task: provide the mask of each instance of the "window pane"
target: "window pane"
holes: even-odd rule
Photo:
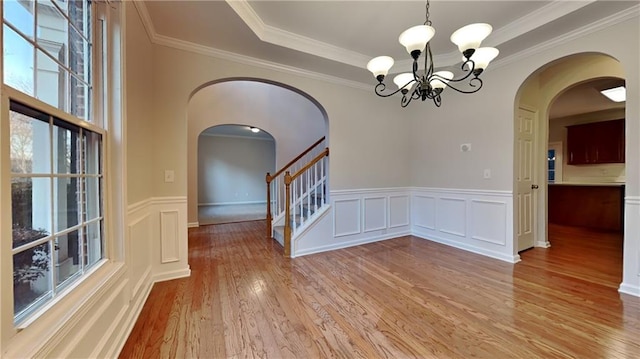
[[[76,2],[77,0],[76,1],[72,0],[66,1],[68,0],[53,0],[54,3],[58,5],[58,6],[65,14],[68,13],[68,5],[69,1]]]
[[[10,152],[12,172],[24,174],[33,173],[50,173],[51,169],[50,162],[50,146],[49,125],[45,122],[12,110],[10,113]],[[32,115],[39,115],[35,113]]]
[[[51,209],[50,179],[46,178],[12,178],[12,197],[13,249],[22,245],[43,237],[51,233],[51,218],[50,207]]]
[[[63,174],[76,174],[80,172],[80,129],[79,127],[57,119],[54,122],[53,132],[54,148],[54,173]]]
[[[37,9],[37,20],[38,24],[36,38],[38,45],[54,58],[59,60],[61,63],[66,64],[68,41],[68,22],[59,11],[49,0],[38,0],[36,5]]]
[[[69,178],[54,178],[54,211],[55,231],[58,232],[74,226],[78,224],[80,219],[79,207],[80,179],[76,177],[71,177]]]
[[[50,244],[48,242],[43,244],[16,254],[13,256],[14,274],[14,313],[18,316],[24,311],[37,302],[52,295],[51,289],[50,252]]]
[[[80,240],[79,231],[77,230],[57,238],[55,242],[55,250],[54,254],[56,277],[56,288],[58,287],[68,279],[81,270],[80,255]]]
[[[4,20],[18,29],[23,34],[31,39],[33,38],[34,20],[33,1],[3,0]]]
[[[102,192],[101,183],[101,178],[95,177],[87,177],[84,179],[85,183],[84,185],[86,198],[85,201],[85,210],[86,216],[85,221],[89,221],[97,218],[101,216],[101,207],[100,196]]]
[[[84,131],[83,134],[84,158],[85,158],[84,169],[86,174],[102,174],[102,164],[101,160],[102,156],[101,151],[101,143],[102,139],[100,135],[96,133],[88,131]]]
[[[72,24],[79,30],[85,33],[85,38],[91,38],[90,33],[90,17],[89,4],[85,1],[71,1],[69,4],[69,17]]]
[[[68,72],[40,50],[37,50],[36,59],[37,66],[36,75],[36,90],[35,95],[38,99],[64,111],[68,112],[67,98],[69,98],[68,89]]]
[[[85,232],[84,244],[86,260],[86,266],[90,267],[96,263],[103,258],[104,254],[104,245],[103,240],[102,229],[103,221],[101,221],[92,223],[88,226]]]
[[[68,63],[70,70],[78,76],[78,77],[86,82],[89,82],[88,73],[88,68],[87,64],[90,64],[90,45],[82,35],[73,27],[69,27],[69,59]]]
[[[4,33],[3,35],[4,47],[3,51],[4,67],[4,83],[29,95],[34,95],[34,73],[33,69],[34,59],[34,47],[4,24],[3,29]]]

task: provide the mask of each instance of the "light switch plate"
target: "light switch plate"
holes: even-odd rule
[[[175,175],[173,170],[165,170],[164,173],[164,180],[166,183],[170,183],[174,182],[175,178]]]

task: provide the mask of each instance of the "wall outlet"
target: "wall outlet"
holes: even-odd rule
[[[170,183],[174,182],[175,178],[175,174],[173,170],[165,170],[164,173],[164,179],[165,183]]]
[[[460,151],[463,152],[467,152],[471,151],[471,144],[469,143],[465,143],[467,144],[461,144],[460,147]]]
[[[484,169],[484,171],[483,175],[484,179],[490,179],[491,177],[491,170],[489,169]]]

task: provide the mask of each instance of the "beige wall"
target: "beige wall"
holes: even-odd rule
[[[153,47],[138,16],[136,9],[131,5],[128,6],[127,27],[126,52],[127,56],[125,65],[126,77],[125,87],[127,96],[126,101],[127,183],[127,190],[128,204],[132,204],[153,197],[153,186],[150,185],[152,177],[155,173],[153,167],[154,142],[152,137],[153,133],[153,54]]]
[[[630,47],[629,43],[638,43],[638,22],[636,18],[535,54],[518,58],[496,67],[491,67],[483,76],[485,85],[481,91],[473,95],[464,95],[446,91],[441,108],[430,107],[423,111],[423,116],[411,113],[412,172],[411,181],[414,186],[500,190],[509,190],[513,189],[514,147],[514,109],[519,88],[532,73],[558,59],[572,54],[588,52],[602,52],[619,60],[624,70],[621,74],[617,69],[606,71],[612,75],[627,79],[628,102],[626,112],[628,119],[638,118],[640,103],[638,89],[638,48]],[[546,116],[546,108],[552,100],[567,83],[576,82],[587,75],[578,71],[569,76],[558,77],[548,72],[543,72],[536,81],[540,89],[539,96],[535,89],[527,89],[528,99],[524,102],[540,108],[542,116]],[[640,124],[635,121],[627,127],[628,149],[638,145]],[[634,152],[631,156],[634,163],[627,166],[627,177],[639,177],[638,157]],[[638,179],[630,183],[630,192],[636,195],[640,193]],[[461,143],[472,143],[471,152],[462,153],[459,148]],[[483,169],[491,169],[492,179],[483,178]],[[593,62],[584,67],[593,70]]]
[[[235,77],[257,78],[278,82],[298,89],[314,98],[326,111],[329,123],[330,171],[331,189],[372,188],[403,186],[408,185],[409,162],[405,160],[409,157],[408,128],[403,120],[401,110],[396,101],[379,99],[371,92],[255,66],[250,66],[157,45],[154,50],[155,101],[154,118],[155,162],[155,173],[167,169],[176,169],[176,183],[164,183],[161,176],[155,176],[152,180],[155,196],[181,196],[187,193],[187,110],[190,93],[202,85],[216,80]]]

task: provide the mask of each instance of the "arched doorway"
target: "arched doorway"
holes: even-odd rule
[[[319,103],[308,95],[292,87],[279,83],[268,82],[260,79],[242,78],[232,78],[210,82],[196,89],[192,94],[187,107],[187,191],[188,223],[190,227],[198,226],[198,137],[205,129],[219,125],[240,125],[256,127],[272,135],[275,142],[275,160],[276,168],[282,166],[320,138],[325,136],[328,144],[328,122],[326,112]]]
[[[548,149],[550,129],[549,120],[553,104],[568,91],[591,82],[603,79],[624,79],[624,71],[619,61],[607,55],[598,53],[584,53],[568,56],[551,62],[532,73],[520,87],[515,102],[514,126],[515,147],[514,186],[515,190],[514,217],[516,229],[516,247],[520,251],[533,247],[547,247],[551,245],[548,239],[548,190],[547,185],[548,177]],[[566,155],[566,143],[564,149]]]

